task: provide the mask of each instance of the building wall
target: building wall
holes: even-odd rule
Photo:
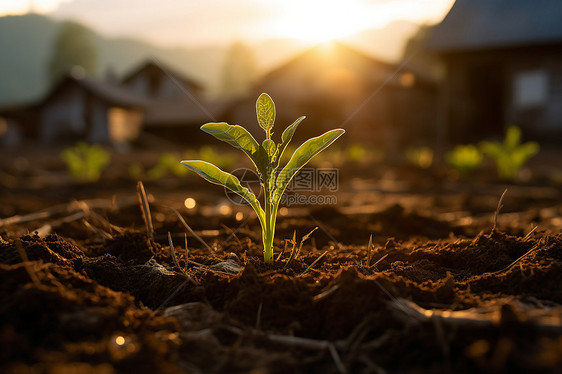
[[[17,122],[9,118],[5,118],[0,115],[0,146],[9,147],[15,147],[19,145],[22,140],[22,131],[19,127]]]
[[[150,98],[150,89],[148,79],[148,77],[140,75],[136,77],[129,82],[123,85],[132,91],[139,96],[145,98]]]
[[[85,137],[86,129],[85,113],[86,93],[77,86],[72,86],[60,93],[44,104],[41,113],[39,121],[40,132],[40,139],[45,142],[52,142],[60,140],[70,140]]]
[[[105,103],[94,97],[89,97],[89,105],[87,114],[87,118],[89,129],[86,139],[92,143],[108,143],[110,140],[109,132],[108,115],[109,106]]]
[[[160,72],[151,71],[148,73],[137,75],[128,82],[124,84],[124,86],[143,98],[159,100],[168,100],[175,101],[187,99],[184,89],[196,96],[200,96],[201,92],[190,84],[187,84],[180,80],[174,80],[164,73]]]
[[[109,133],[109,138],[113,144],[120,144],[127,143],[136,139],[141,131],[143,119],[143,113],[141,110],[120,108],[116,107],[110,107],[107,113]]]
[[[443,94],[446,101],[446,128],[448,140],[453,142],[466,141],[474,141],[491,136],[501,136],[507,124],[513,124],[522,128],[525,133],[537,137],[548,138],[548,134],[562,132],[562,51],[561,46],[534,46],[536,47],[501,49],[458,53],[445,55],[447,70],[447,77]]]

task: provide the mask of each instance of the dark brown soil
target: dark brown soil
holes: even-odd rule
[[[471,185],[429,179],[392,191],[366,179],[358,186],[346,185],[340,190],[338,208],[292,209],[278,220],[276,257],[296,230],[298,239],[319,226],[296,259],[289,262],[291,245],[272,266],[262,263],[259,225],[245,206],[223,214],[203,209],[222,204],[222,191],[193,182],[188,193],[162,185],[147,185],[155,230],[154,239],[148,238],[132,182],[119,182],[107,193],[98,185],[69,185],[64,190],[2,187],[3,218],[42,211],[45,215],[0,222],[0,373],[475,373],[562,372],[562,191],[530,184],[511,185],[494,230],[493,215],[504,185],[484,182]],[[186,229],[171,208],[177,208],[190,226],[209,248],[188,232],[188,253],[184,245]],[[180,206],[187,196],[197,197],[198,208],[188,211]],[[173,240],[177,262],[172,258],[168,232]],[[70,199],[100,199],[68,203]],[[372,234],[373,247],[366,248]]]

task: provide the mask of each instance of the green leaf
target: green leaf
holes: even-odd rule
[[[506,149],[510,150],[514,150],[521,142],[521,130],[519,127],[513,126],[509,126],[506,132],[505,141],[504,145]]]
[[[257,119],[259,124],[265,131],[269,131],[273,127],[275,120],[276,115],[275,106],[274,102],[268,94],[262,93],[259,97],[256,102],[256,109]]]
[[[293,154],[286,166],[282,169],[277,178],[276,189],[272,200],[277,204],[280,200],[289,182],[299,170],[315,156],[334,142],[338,138],[346,132],[342,129],[334,129],[323,134],[317,137],[312,138],[303,143]]]
[[[236,148],[241,150],[246,153],[251,160],[258,171],[263,174],[268,165],[268,161],[263,149],[255,139],[244,127],[237,125],[230,125],[224,122],[219,123],[208,123],[202,126],[201,129],[216,138],[227,143]]]
[[[223,171],[211,163],[199,160],[184,160],[180,163],[193,171],[206,180],[212,183],[226,187],[246,200],[256,212],[261,222],[264,217],[264,212],[259,202],[254,194],[245,187],[243,187],[237,177],[229,173]]]
[[[227,143],[234,147],[243,151],[251,157],[253,155],[258,151],[259,145],[252,135],[243,127],[238,125],[230,125],[224,122],[218,123],[208,123],[200,127],[202,130],[218,139]]]
[[[271,162],[276,151],[276,146],[274,142],[270,139],[266,139],[262,142],[262,146],[267,154],[270,162]]]
[[[301,116],[283,131],[281,139],[281,142],[278,147],[278,154],[276,160],[277,160],[276,167],[278,167],[279,163],[286,148],[290,142],[299,124],[307,117]]]

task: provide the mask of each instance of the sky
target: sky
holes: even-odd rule
[[[211,44],[228,44],[234,40],[257,41],[270,38],[295,38],[306,42],[315,43],[343,37],[367,29],[381,28],[395,20],[406,20],[418,23],[435,23],[441,20],[453,4],[453,0],[177,0],[0,0],[0,15],[27,13],[31,7],[35,12],[48,14],[58,19],[76,19],[109,36],[131,36],[169,46],[191,46]]]

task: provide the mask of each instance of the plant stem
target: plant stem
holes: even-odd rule
[[[271,198],[271,192],[267,181],[264,186],[265,198],[265,225],[262,225],[262,237],[264,248],[264,262],[269,264],[273,263],[273,244],[275,229],[277,210]],[[268,178],[272,178],[269,175]]]

